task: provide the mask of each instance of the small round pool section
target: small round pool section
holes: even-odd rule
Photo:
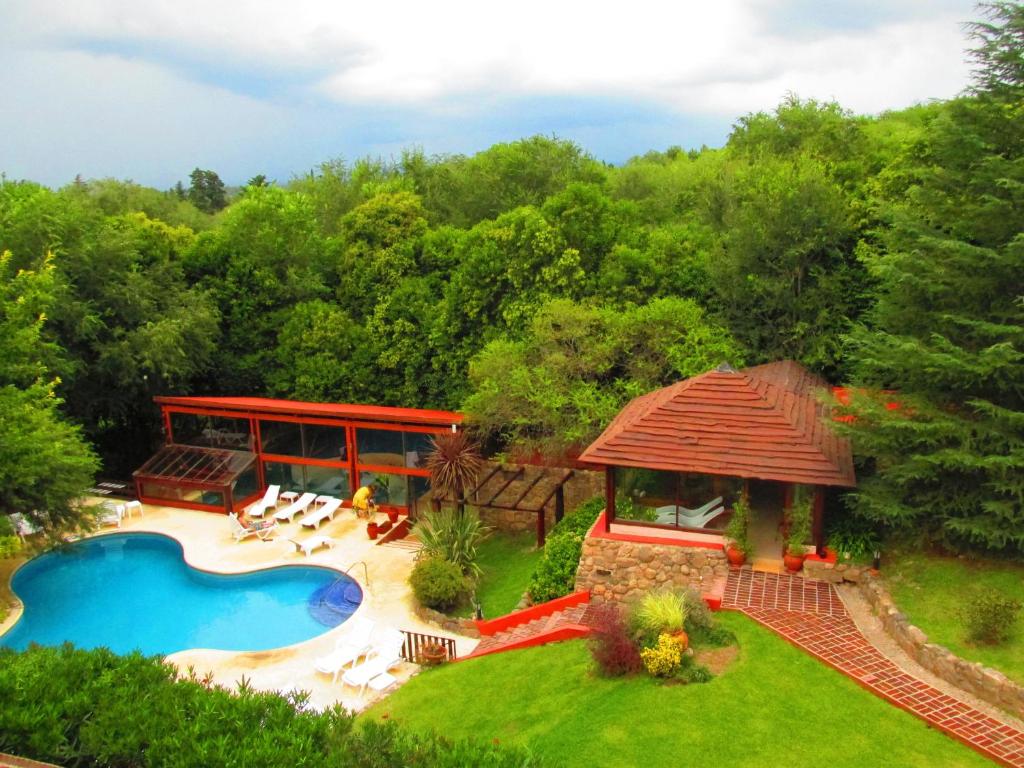
[[[11,586],[24,604],[24,613],[12,629],[0,637],[0,645],[22,650],[31,642],[52,646],[68,641],[82,648],[107,647],[120,654],[138,650],[146,654],[165,655],[187,649],[205,648],[238,651],[260,651],[289,645],[314,637],[349,618],[362,601],[362,590],[351,577],[322,567],[285,566],[238,575],[218,575],[194,569],[184,561],[182,546],[174,539],[158,534],[132,533],[97,536],[42,555],[23,565],[15,574]]]

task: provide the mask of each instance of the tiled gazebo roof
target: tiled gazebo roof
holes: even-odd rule
[[[856,485],[850,444],[829,429],[827,408],[817,399],[828,385],[794,361],[783,361],[735,371],[720,368],[633,399],[580,457],[581,461],[602,465],[626,466],[807,484],[852,487]]]

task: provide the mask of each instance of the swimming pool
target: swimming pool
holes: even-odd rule
[[[94,537],[32,559],[15,573],[11,587],[24,603],[24,613],[11,630],[0,638],[0,645],[21,649],[33,642],[51,646],[67,641],[84,648],[105,646],[121,654],[137,649],[147,654],[166,654],[192,648],[252,651],[283,647],[315,636],[347,619],[361,603],[363,593],[352,578],[322,567],[288,566],[238,575],[219,575],[196,570],[184,562],[182,547],[176,540],[159,534],[128,533]]]

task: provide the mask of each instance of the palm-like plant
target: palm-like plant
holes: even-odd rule
[[[475,562],[478,544],[488,535],[489,529],[483,525],[477,513],[473,509],[466,513],[458,513],[448,510],[429,512],[414,527],[413,534],[422,544],[421,556],[441,558],[459,567],[465,574],[479,576],[480,568]]]
[[[483,465],[483,461],[478,444],[470,438],[466,432],[461,430],[453,433],[444,433],[434,436],[431,441],[433,449],[427,458],[426,466],[430,473],[430,480],[436,498],[453,498],[458,504],[460,512],[464,510],[465,493],[475,482]]]

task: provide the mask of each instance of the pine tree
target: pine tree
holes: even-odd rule
[[[880,295],[865,325],[855,330],[850,339],[856,384],[876,394],[855,398],[851,409],[856,420],[849,426],[858,454],[868,458],[871,469],[855,496],[856,510],[869,518],[926,531],[951,547],[1024,552],[1024,108],[1020,99],[1020,69],[1003,66],[1010,48],[1018,63],[1024,53],[1024,6],[999,2],[982,8],[992,23],[972,24],[973,36],[982,43],[972,52],[978,67],[972,94],[948,103],[917,150],[919,182],[904,199],[883,211],[889,224],[876,247],[864,251],[865,264],[880,283]]]

